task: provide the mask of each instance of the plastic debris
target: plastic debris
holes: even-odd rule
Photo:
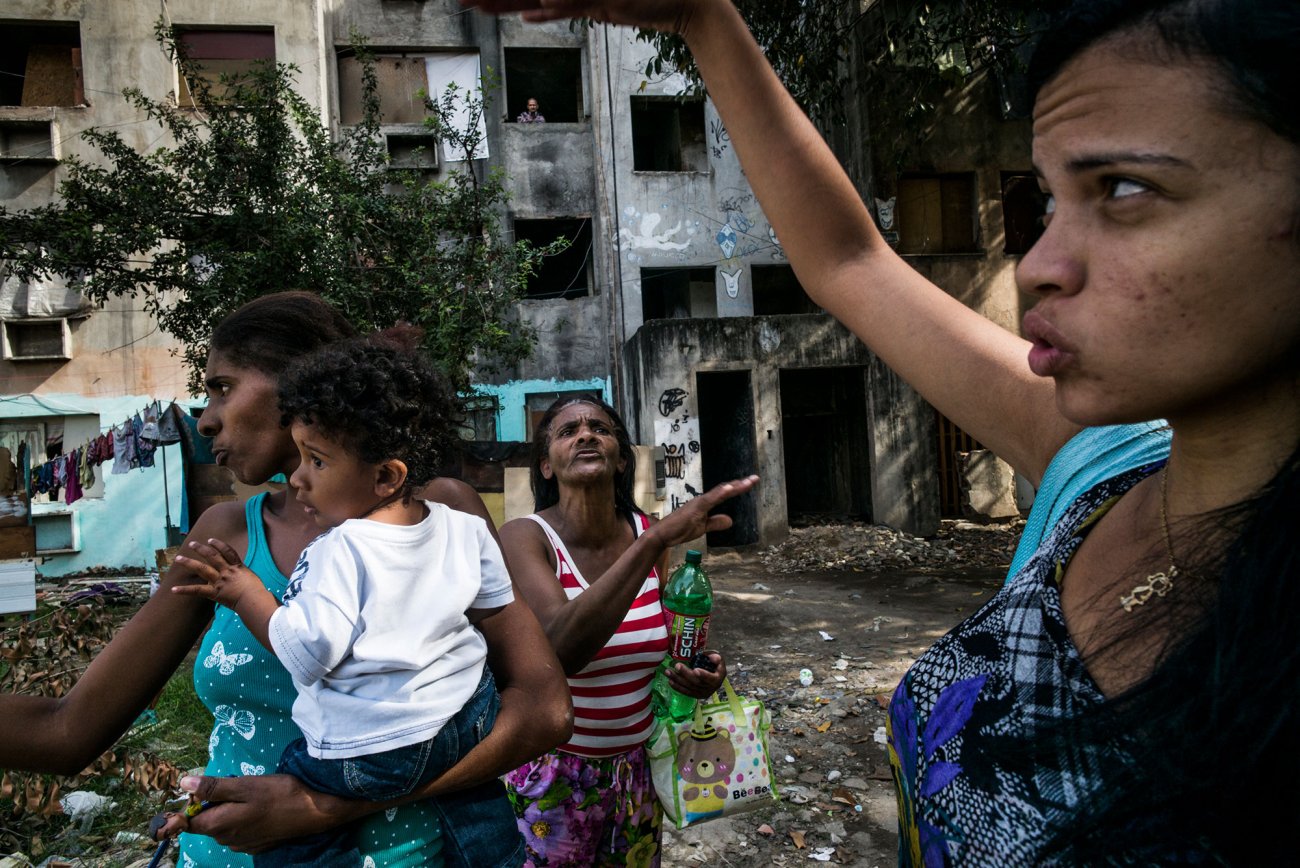
[[[823,630],[818,630],[819,634],[823,641],[833,641],[834,637],[827,632]]]
[[[886,727],[880,726],[874,731],[873,738],[875,742],[882,745],[886,745],[888,741]]]
[[[808,859],[821,862],[829,862],[835,853],[835,847],[822,847],[816,849],[808,854]]]
[[[800,669],[799,678],[800,684],[804,687],[808,687],[812,685],[814,680],[814,675],[812,671],[807,668]]]

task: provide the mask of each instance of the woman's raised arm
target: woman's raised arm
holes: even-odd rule
[[[825,142],[776,77],[730,0],[467,0],[491,12],[523,11],[532,20],[578,17],[684,33],[710,95],[725,124],[752,187],[803,286],[817,303],[840,320],[938,409],[1036,483],[1057,449],[1078,429],[1056,411],[1052,380],[1035,377],[1026,365],[1029,343],[980,316],[918,274],[884,242],[863,202]]]
[[[213,605],[199,598],[180,596],[167,592],[174,583],[191,581],[186,570],[174,564],[163,577],[160,591],[152,596],[95,658],[70,691],[60,698],[0,694],[0,767],[72,775],[81,771],[120,737],[171,677],[212,617]],[[205,511],[188,536],[202,541],[214,536],[243,540],[245,534],[241,504],[222,504]]]

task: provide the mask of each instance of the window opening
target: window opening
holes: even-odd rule
[[[641,283],[644,321],[659,319],[690,318],[717,318],[716,281],[715,268],[642,268],[641,273]]]
[[[658,172],[704,172],[708,169],[703,100],[694,99],[683,100],[675,97],[631,96],[634,170]]]
[[[753,308],[755,316],[817,313],[821,310],[811,299],[800,284],[791,267],[787,265],[767,265],[752,267]]]
[[[229,90],[229,84],[223,84],[223,76],[228,83],[248,76],[260,63],[275,62],[275,45],[274,32],[267,29],[245,30],[186,29],[178,33],[178,45],[193,65],[193,82],[184,75],[180,76],[177,99],[180,106],[191,107],[195,105],[191,88],[201,82],[206,85],[214,98],[222,99]]]
[[[1028,252],[1042,232],[1041,219],[1044,215],[1045,198],[1033,174],[1004,172],[1001,176],[1002,207],[1004,222],[1004,253],[1011,255],[1020,255]]]
[[[469,441],[497,441],[496,419],[498,412],[498,400],[496,396],[488,395],[473,395],[463,401],[464,417],[460,430],[461,439]]]
[[[541,219],[518,219],[514,221],[515,239],[527,241],[539,248],[560,239],[568,240],[568,246],[558,253],[543,258],[537,272],[530,277],[526,291],[527,298],[546,299],[571,299],[587,296],[589,292],[589,276],[592,247],[591,218]]]
[[[62,23],[46,22],[2,22],[0,26],[0,106],[73,106],[85,104],[79,25],[75,22]]]
[[[533,48],[507,48],[504,52],[506,88],[506,118],[512,122],[526,110],[527,101],[534,97],[539,103],[539,113],[550,123],[570,123],[582,121],[585,116],[581,70],[581,49]]]
[[[898,185],[897,220],[899,235],[898,252],[902,254],[937,254],[978,252],[976,235],[975,178],[973,172],[935,175],[908,175],[900,178]]]

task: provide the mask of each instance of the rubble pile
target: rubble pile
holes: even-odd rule
[[[884,526],[859,523],[792,528],[789,537],[779,545],[770,547],[759,556],[764,566],[775,572],[842,570],[860,571],[907,568],[920,569],[962,566],[998,568],[1009,564],[1024,523],[1021,519],[1005,523],[984,525],[958,520],[943,520],[937,537],[926,540]]]

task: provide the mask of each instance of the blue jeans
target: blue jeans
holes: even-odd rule
[[[285,749],[276,772],[292,775],[314,790],[346,798],[382,802],[405,796],[447,771],[486,736],[494,724],[501,703],[490,671],[485,665],[482,680],[465,706],[431,739],[418,744],[379,753],[341,760],[319,759],[309,755],[304,738],[296,740]],[[502,782],[495,780],[431,800],[441,819],[444,859],[448,866],[510,868],[524,864],[525,845]],[[354,828],[350,825],[301,838],[253,857],[256,868],[280,868],[284,866],[333,866],[356,868],[363,863],[354,839]]]

